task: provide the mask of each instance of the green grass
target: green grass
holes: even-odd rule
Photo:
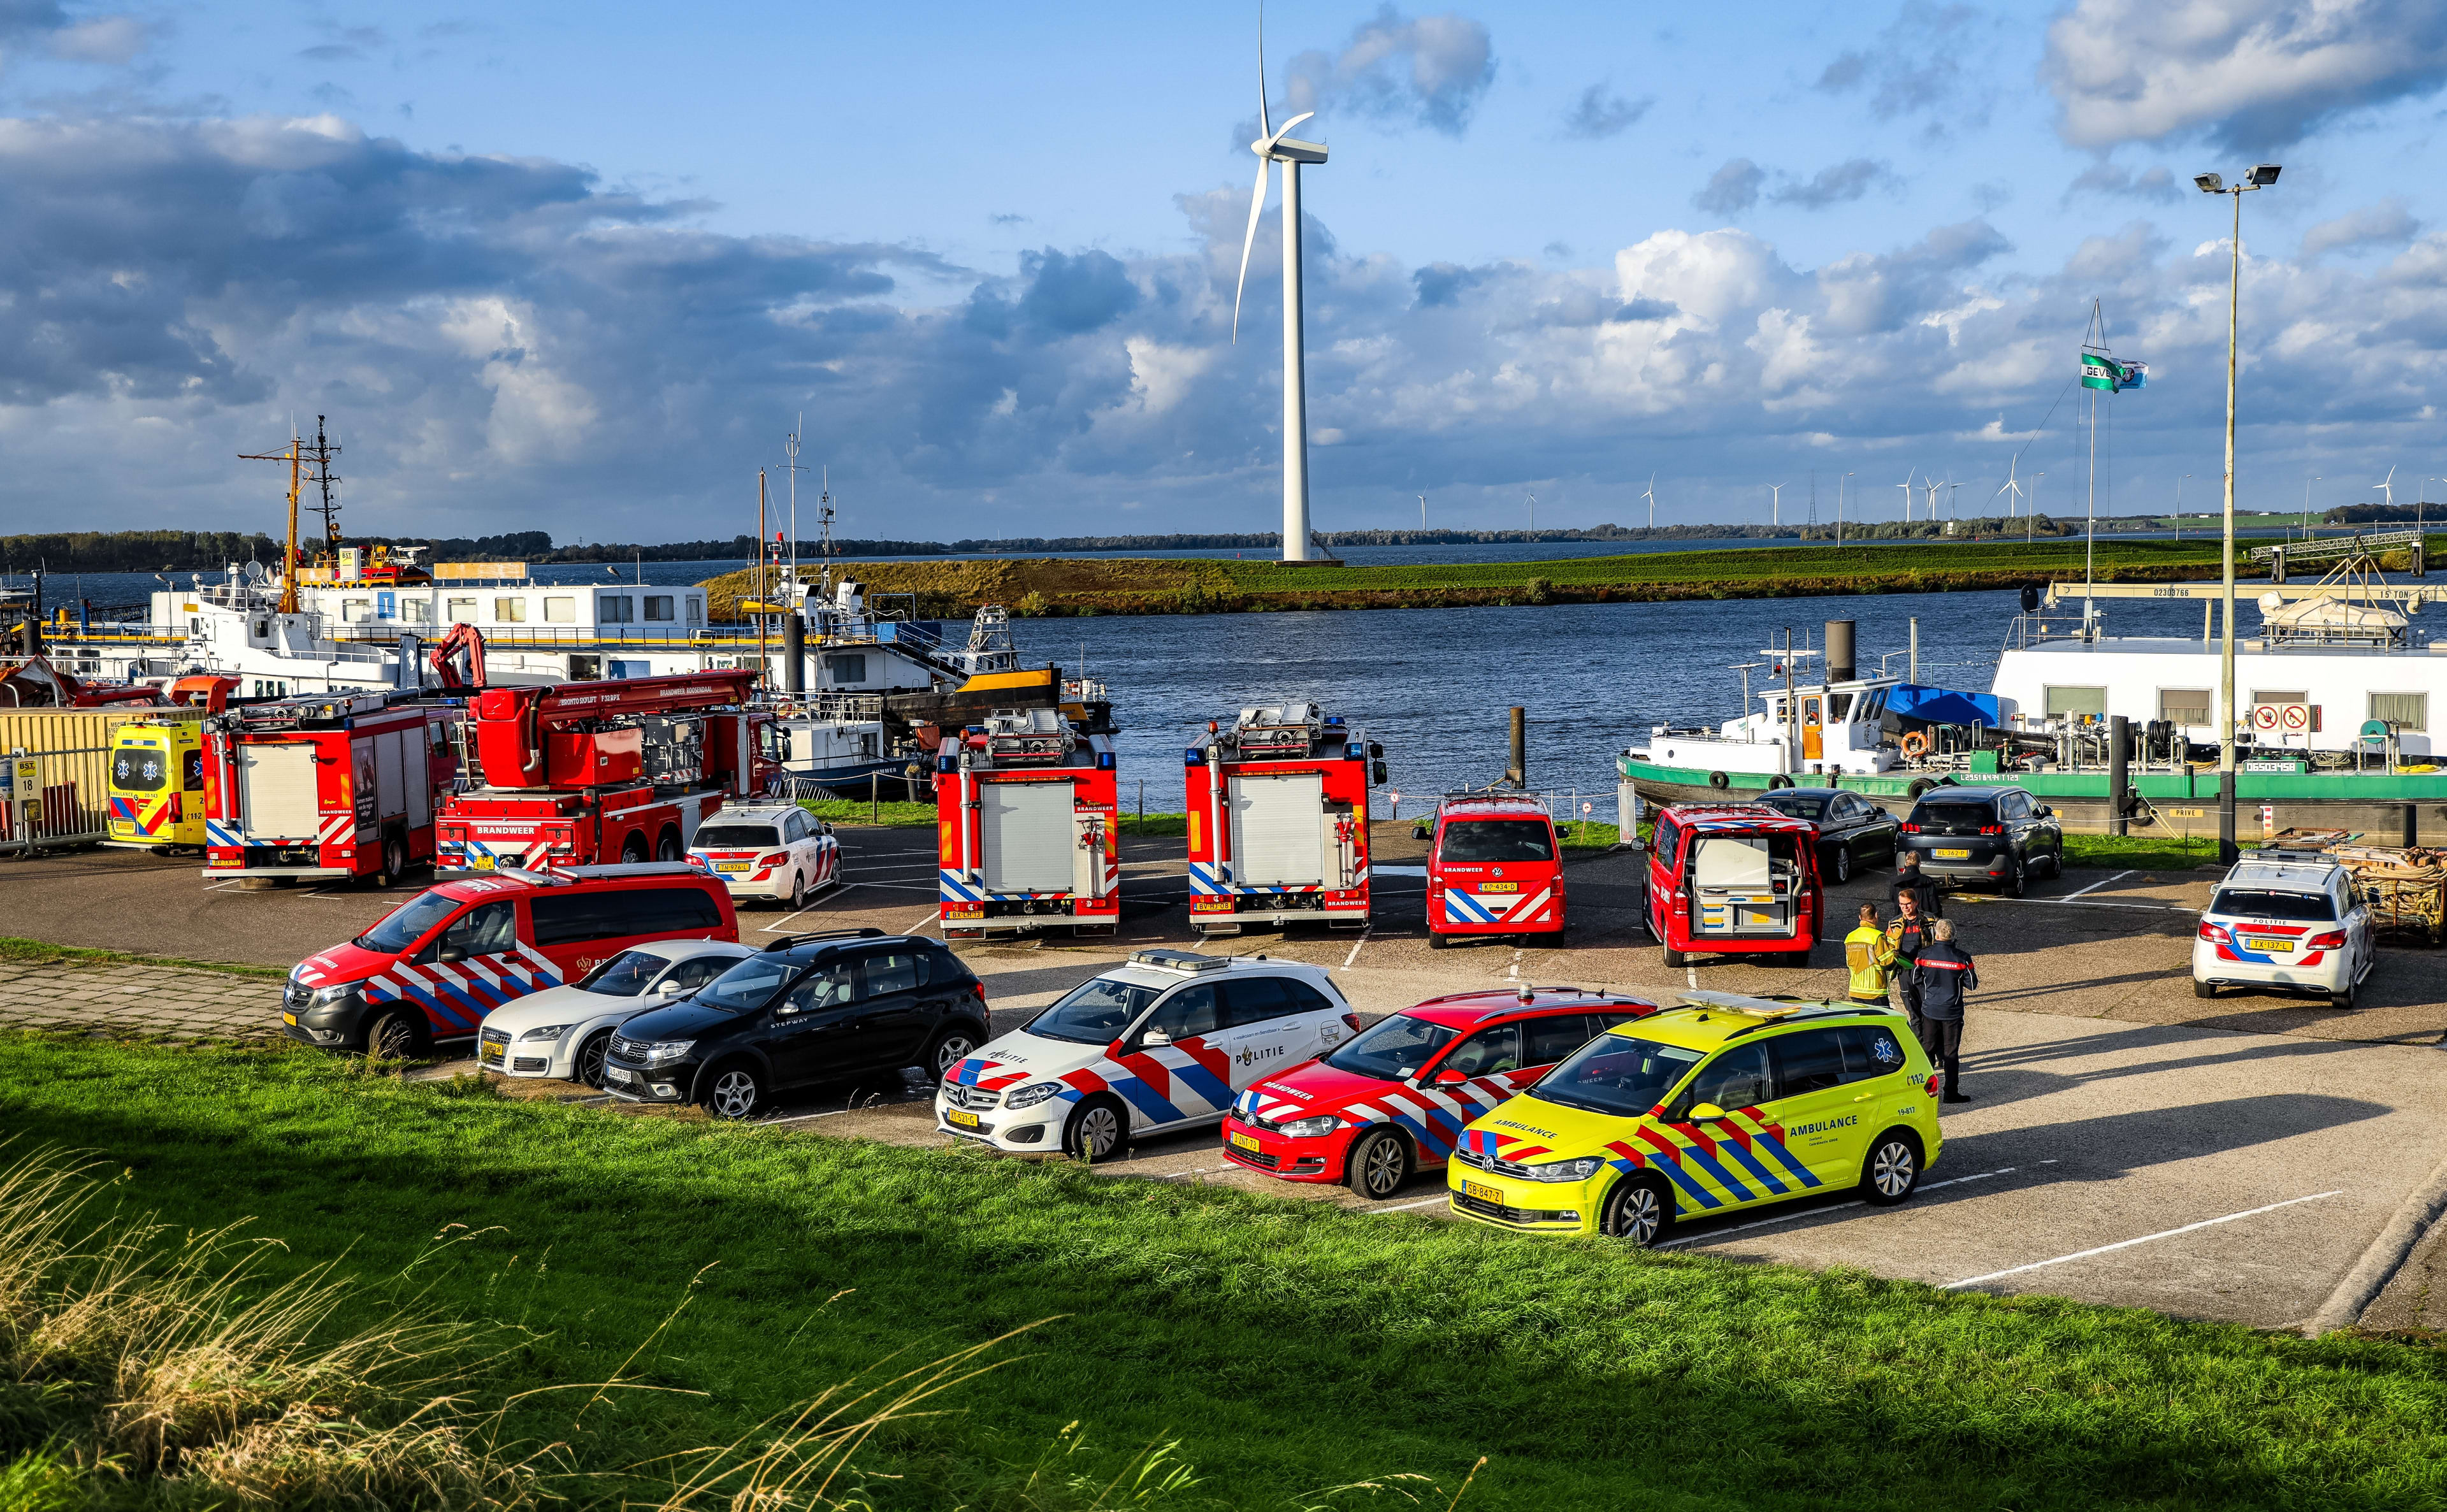
[[[1435,1478],[1439,1508],[1480,1454],[1489,1456],[1464,1508],[2339,1508],[2436,1505],[2447,1486],[2447,1352],[2344,1337],[2314,1342],[2066,1301],[1945,1294],[1911,1284],[1541,1238],[985,1157],[504,1101],[465,1085],[401,1084],[303,1050],[169,1049],[0,1036],[0,1130],[85,1144],[127,1172],[120,1200],[182,1224],[219,1225],[249,1215],[275,1273],[332,1258],[374,1277],[408,1271],[437,1305],[520,1330],[484,1385],[500,1395],[628,1373],[658,1390],[617,1393],[572,1433],[566,1399],[523,1398],[508,1427],[568,1441],[580,1463],[622,1463],[733,1434],[900,1350],[922,1362],[1046,1318],[1008,1367],[939,1403],[956,1414],[878,1439],[865,1489],[879,1508],[953,1508],[1076,1424],[1116,1456],[1173,1437],[1204,1481],[1177,1504],[1254,1508],[1355,1504],[1318,1490],[1403,1471]]]
[[[2119,837],[2108,835],[2068,832],[2062,837],[2066,864],[2078,867],[2187,872],[2217,860],[2217,842],[2214,833],[2199,837],[2141,834]]]
[[[32,964],[149,965],[209,971],[253,977],[284,978],[287,972],[280,968],[58,945],[28,938],[0,936],[0,961]]]

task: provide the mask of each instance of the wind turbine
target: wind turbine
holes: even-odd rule
[[[2009,460],[2009,479],[1997,492],[2001,494],[2012,493],[2012,500],[2009,503],[2009,520],[2018,512],[2023,491],[2018,478],[2019,455]],[[1992,494],[1992,503],[1996,496]]]
[[[1937,518],[1937,492],[1942,485],[1935,480],[1934,475],[1925,475],[1924,492],[1927,509],[1927,517],[1933,523]]]
[[[1652,478],[1643,495],[1648,504],[1648,526],[1653,530],[1655,526],[1655,516],[1656,502],[1653,489],[1655,474]]]
[[[1905,520],[1907,523],[1911,517],[1911,493],[1913,473],[1908,470],[1906,480],[1898,486],[1905,491]]]
[[[2392,495],[2392,478],[2396,467],[2392,465],[2385,481],[2370,486],[2382,491],[2384,506],[2392,512],[2393,503]]]
[[[1304,164],[1321,164],[1327,161],[1326,146],[1289,138],[1287,132],[1315,114],[1306,111],[1277,128],[1270,123],[1263,66],[1261,27],[1259,47],[1261,136],[1249,145],[1260,161],[1236,293],[1233,338],[1237,345],[1237,326],[1254,240],[1265,200],[1271,165],[1282,164],[1281,222],[1284,344],[1283,349],[1283,560],[1311,560],[1308,501],[1300,249],[1299,169]]]

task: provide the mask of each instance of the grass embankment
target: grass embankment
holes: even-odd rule
[[[2078,539],[2032,542],[1933,542],[1895,545],[1803,546],[1640,554],[1530,562],[1316,567],[1228,558],[1052,558],[858,563],[857,574],[871,594],[915,594],[922,614],[963,615],[981,604],[999,603],[1026,616],[1089,614],[1188,614],[1280,610],[1451,607],[1990,590],[2080,577],[2085,551]],[[2096,550],[2096,581],[2172,581],[2213,577],[2219,567],[2215,541],[2100,541]],[[734,620],[750,575],[743,571],[708,580],[710,614],[716,621]]]
[[[930,1361],[1043,1319],[1007,1368],[931,1403],[952,1415],[885,1430],[866,1446],[860,1488],[882,1509],[1082,1504],[1011,1490],[1073,1423],[1111,1455],[1079,1464],[1100,1473],[1138,1447],[1175,1439],[1203,1484],[1138,1505],[1259,1508],[1353,1504],[1319,1489],[1403,1472],[1434,1478],[1438,1508],[1484,1453],[1464,1508],[2370,1507],[2436,1504],[2447,1481],[2447,1354],[2372,1340],[2298,1338],[2052,1300],[1940,1293],[1916,1285],[1557,1240],[984,1157],[676,1121],[628,1119],[370,1076],[304,1050],[169,1049],[0,1037],[0,1129],[73,1137],[128,1173],[121,1200],[203,1228],[253,1215],[270,1280],[334,1259],[368,1277],[412,1273],[437,1309],[516,1331],[465,1388],[506,1443],[562,1442],[574,1465],[603,1469],[733,1438],[887,1356]],[[612,1391],[579,1415],[570,1387],[621,1377],[652,1389]],[[30,1448],[21,1418],[0,1416],[10,1453]]]
[[[2122,869],[2186,872],[2216,861],[2217,841],[2214,832],[2202,836],[2164,834],[2136,834],[2124,837],[2069,832],[2062,837],[2065,861],[2068,866],[2115,870]]]
[[[287,973],[281,968],[59,945],[22,937],[0,936],[0,962],[20,964],[141,965],[209,971],[255,977],[284,978]]]

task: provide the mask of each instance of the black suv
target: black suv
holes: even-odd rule
[[[2062,875],[2062,828],[2053,810],[2016,786],[1956,786],[1936,788],[1922,797],[1902,827],[1901,846],[1920,855],[1924,872],[1933,878],[1995,883],[2006,897],[2019,897],[2035,867],[2044,866],[2049,877]]]
[[[985,989],[973,973],[939,941],[867,929],[791,936],[739,962],[683,1000],[627,1020],[613,1040],[604,1066],[604,1090],[622,1100],[667,1104],[698,1103],[722,1119],[743,1119],[763,1112],[782,1087],[919,1066],[938,1081],[988,1037]]]

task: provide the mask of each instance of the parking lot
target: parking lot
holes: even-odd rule
[[[1676,1246],[1747,1259],[1847,1267],[1939,1284],[2058,1295],[2280,1328],[2318,1315],[2403,1206],[2436,1180],[2447,1160],[2447,993],[2434,954],[2389,948],[2355,1011],[2273,996],[2192,997],[2187,966],[2194,918],[2213,874],[2073,873],[2019,901],[1954,894],[1946,905],[1982,976],[1964,1036],[1967,1104],[1946,1109],[1944,1156],[1918,1199],[1899,1210],[1869,1210],[1841,1196],[1685,1225]],[[1591,851],[1569,862],[1572,936],[1562,949],[1494,941],[1431,953],[1421,913],[1423,847],[1405,825],[1378,824],[1375,839],[1376,919],[1364,935],[1307,930],[1214,941],[1207,949],[1286,956],[1328,967],[1352,1002],[1372,1016],[1472,986],[1568,984],[1665,999],[1682,989],[1840,996],[1844,976],[1832,943],[1799,970],[1728,963],[1666,970],[1639,926],[1641,857]],[[11,865],[9,933],[61,943],[281,966],[360,930],[411,891],[206,888],[190,860],[93,851]],[[960,947],[988,987],[998,1031],[1142,945],[1189,945],[1180,840],[1126,841],[1123,928],[1115,940],[1034,939]],[[847,885],[797,915],[751,908],[741,915],[743,939],[852,926],[931,933],[936,885],[932,830],[842,827]],[[777,1107],[772,1123],[825,1135],[937,1144],[927,1087],[911,1079],[803,1089]],[[1360,1204],[1338,1187],[1295,1185],[1225,1165],[1208,1130],[1146,1142],[1105,1168],[1115,1177],[1229,1184],[1290,1200]],[[1373,1207],[1390,1221],[1444,1220],[1439,1174]],[[1830,933],[1861,900],[1883,897],[1880,878],[1861,878],[1830,898]],[[31,1019],[34,980],[0,983],[0,1016]],[[518,1091],[596,1103],[583,1087],[532,1083]],[[2436,1264],[2435,1244],[2418,1253],[2408,1274]],[[68,1005],[52,1003],[48,1022],[73,1020]]]

